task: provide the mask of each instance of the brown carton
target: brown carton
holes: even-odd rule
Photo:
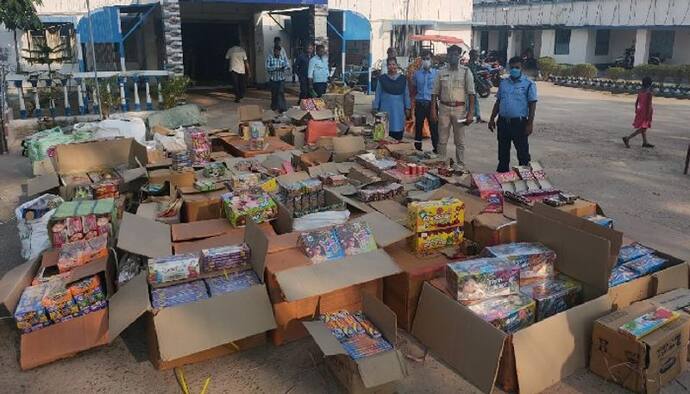
[[[55,148],[54,165],[56,173],[29,179],[27,183],[27,194],[30,196],[46,192],[59,187],[61,196],[67,199],[71,199],[74,192],[74,186],[68,180],[69,175],[80,174],[92,171],[111,169],[122,167],[126,168],[120,172],[123,181],[120,192],[131,191],[127,184],[146,175],[147,153],[146,147],[140,144],[131,138],[102,140],[70,144],[57,145]]]
[[[95,275],[101,275],[104,281],[108,299],[108,307],[59,323],[55,323],[31,333],[20,335],[20,346],[19,357],[20,367],[24,370],[33,368],[72,356],[82,351],[110,343],[128,326],[138,317],[138,308],[131,303],[139,297],[137,286],[128,283],[122,286],[115,293],[113,279],[115,274],[114,261],[107,258],[102,258],[70,270],[69,282]],[[22,264],[7,272],[0,282],[0,311],[3,316],[11,317],[25,287],[29,285],[40,268],[57,265],[57,252],[49,251],[41,258]]]
[[[251,252],[250,263],[262,283],[240,291],[220,295],[197,302],[156,310],[151,307],[146,273],[141,273],[129,282],[138,289],[138,297],[130,301],[132,306],[137,312],[136,317],[147,312],[152,320],[152,328],[155,335],[156,346],[150,346],[155,351],[150,355],[153,365],[161,365],[211,349],[265,332],[275,328],[275,321],[263,277],[264,266],[268,245],[268,238],[257,225],[251,222],[244,228],[244,241],[249,245]],[[125,213],[120,229],[118,247],[124,250],[151,258],[172,254],[171,226]]]
[[[622,334],[618,329],[624,324],[647,313],[655,311],[658,306],[649,301],[641,301],[599,319],[594,324],[592,338],[590,368],[595,374],[619,384],[628,389],[642,393],[658,393],[662,387],[680,374],[687,366],[687,346],[690,328],[690,318],[684,315],[648,334],[638,339]]]
[[[219,190],[207,192],[200,192],[195,190],[185,189],[186,193],[180,190],[180,196],[183,200],[182,213],[183,220],[187,222],[191,222],[203,220],[218,219],[224,217],[222,202],[221,196],[227,192],[227,190]]]
[[[293,301],[325,294],[340,289],[399,273],[400,269],[383,248],[411,236],[411,232],[402,226],[390,220],[378,212],[373,212],[361,216],[354,220],[368,223],[372,230],[374,237],[379,248],[374,251],[346,257],[323,264],[313,264],[297,247],[270,254],[268,258],[289,261],[291,267],[275,273],[276,280],[280,288],[284,300]]]
[[[558,270],[582,283],[585,303],[520,330],[511,336],[483,320],[442,290],[427,283],[423,287],[412,330],[413,335],[466,379],[482,391],[492,392],[501,366],[503,383],[510,381],[509,377],[514,375],[520,391],[530,393],[541,391],[587,365],[589,347],[593,321],[611,311],[611,301],[607,295],[611,261],[609,240],[536,213],[520,209],[517,212],[517,240],[529,242],[541,242],[555,251],[558,257],[555,265]],[[513,361],[506,346],[512,346]],[[509,366],[514,362],[514,370]],[[509,387],[516,391],[518,387]]]
[[[354,360],[347,355],[346,351],[324,323],[318,320],[303,323],[306,328],[325,356],[327,366],[345,388],[348,393],[371,393],[388,392],[392,383],[402,379],[408,374],[404,359],[397,347],[397,327],[395,314],[379,300],[369,295],[363,295],[362,310],[367,318],[379,329],[386,340],[393,345],[394,349],[369,357],[358,360]]]

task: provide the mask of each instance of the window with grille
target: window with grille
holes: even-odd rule
[[[569,50],[571,34],[571,29],[556,29],[555,34],[554,55],[569,55]]]

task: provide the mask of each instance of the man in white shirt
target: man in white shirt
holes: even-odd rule
[[[239,103],[246,93],[246,89],[247,79],[251,78],[251,73],[247,55],[245,49],[237,45],[235,45],[226,52],[225,58],[229,60],[229,69],[231,76],[235,97],[235,102]]]

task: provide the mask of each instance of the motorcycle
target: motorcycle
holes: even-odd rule
[[[665,60],[665,58],[658,53],[657,53],[650,55],[650,56],[648,60],[648,64],[653,65],[658,65],[662,64]]]
[[[475,76],[475,89],[478,95],[482,98],[486,98],[490,96],[492,86],[491,79],[491,75],[489,71],[483,69],[479,70]]]
[[[627,69],[632,69],[634,65],[634,61],[635,51],[634,47],[630,47],[625,49],[624,55],[619,57],[614,60],[614,67],[619,67]]]

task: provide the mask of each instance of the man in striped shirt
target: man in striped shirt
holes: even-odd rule
[[[269,84],[271,91],[271,110],[281,113],[285,111],[287,107],[284,95],[285,70],[289,67],[287,61],[281,54],[281,46],[274,46],[272,54],[267,57],[266,62],[266,68],[269,79]]]

